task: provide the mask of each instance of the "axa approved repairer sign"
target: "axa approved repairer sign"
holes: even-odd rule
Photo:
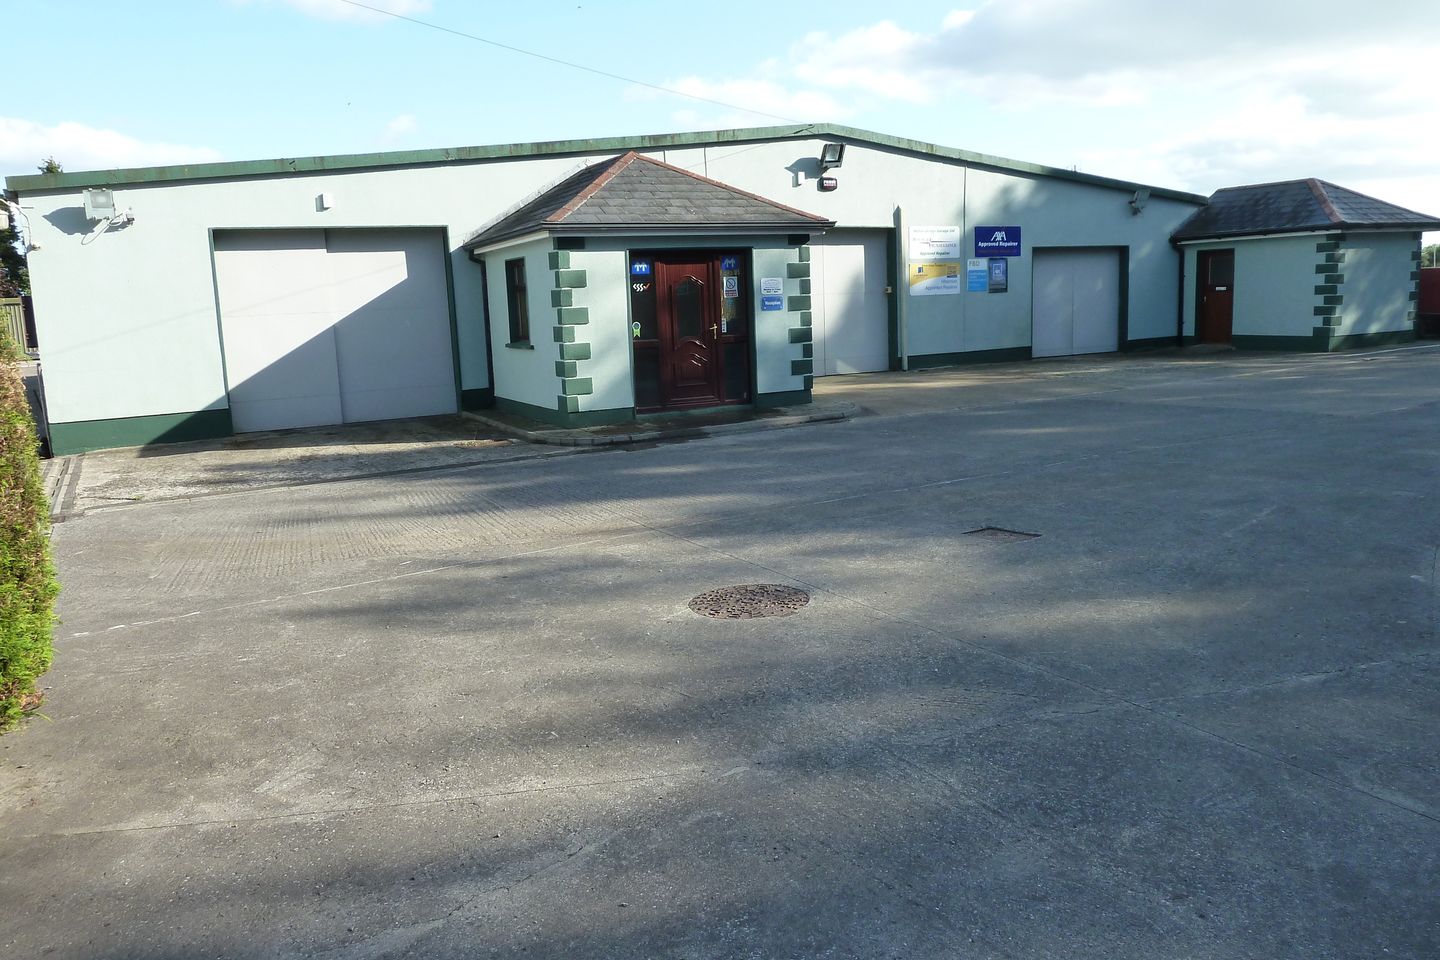
[[[975,254],[976,258],[1005,257],[1021,257],[1021,228],[1017,226],[976,226],[975,231]]]

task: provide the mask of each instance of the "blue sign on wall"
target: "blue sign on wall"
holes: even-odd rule
[[[633,276],[650,276],[652,271],[650,262],[642,260],[632,261],[631,272]]]
[[[721,259],[721,269],[729,271],[738,270],[738,256],[723,256]]]
[[[1017,226],[976,226],[975,231],[975,254],[976,258],[1005,257],[1021,257],[1021,228]]]
[[[761,296],[761,307],[762,311],[776,311],[783,310],[784,302],[783,296],[767,295]]]

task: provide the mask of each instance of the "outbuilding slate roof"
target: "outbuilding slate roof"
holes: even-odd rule
[[[814,232],[834,226],[834,221],[792,208],[632,151],[611,160],[593,164],[559,181],[541,194],[472,236],[464,246],[470,249],[537,232],[582,233],[664,229],[698,230],[741,227],[759,232]]]
[[[1210,198],[1208,205],[1195,212],[1171,237],[1177,242],[1228,237],[1325,230],[1399,228],[1420,231],[1440,229],[1440,220],[1374,198],[1326,181],[1311,178],[1307,179],[1226,188],[1216,191]]]

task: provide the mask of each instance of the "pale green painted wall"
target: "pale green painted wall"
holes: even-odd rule
[[[571,252],[571,266],[586,269],[587,287],[575,291],[575,304],[588,307],[588,324],[579,328],[577,338],[590,342],[592,359],[578,362],[578,376],[591,378],[594,393],[580,397],[579,405],[582,412],[634,408],[631,347],[628,334],[628,268],[624,250],[588,250]]]
[[[554,410],[561,385],[554,366],[558,353],[552,333],[556,313],[551,306],[551,292],[554,288],[554,277],[548,262],[549,242],[538,240],[484,253],[488,283],[496,396]],[[508,302],[505,274],[505,261],[521,257],[525,260],[532,350],[507,346],[509,338]],[[468,269],[478,274],[479,268],[471,262]]]
[[[1185,247],[1185,336],[1195,336],[1197,250],[1235,249],[1235,273],[1232,336],[1256,336],[1311,337],[1313,328],[1322,322],[1312,311],[1319,301],[1313,287],[1323,281],[1315,272],[1315,266],[1324,256],[1316,252],[1316,244],[1327,239],[1324,234],[1209,242]]]
[[[1409,298],[1409,293],[1415,286],[1409,275],[1416,265],[1410,258],[1419,243],[1419,233],[1356,233],[1348,235],[1342,246],[1345,253],[1343,295],[1341,335],[1363,334],[1412,330],[1414,325],[1410,315],[1415,305]]]

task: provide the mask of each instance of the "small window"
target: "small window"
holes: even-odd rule
[[[518,258],[505,261],[505,268],[509,323],[510,342],[515,343],[530,342],[528,308],[528,300],[524,258]]]

